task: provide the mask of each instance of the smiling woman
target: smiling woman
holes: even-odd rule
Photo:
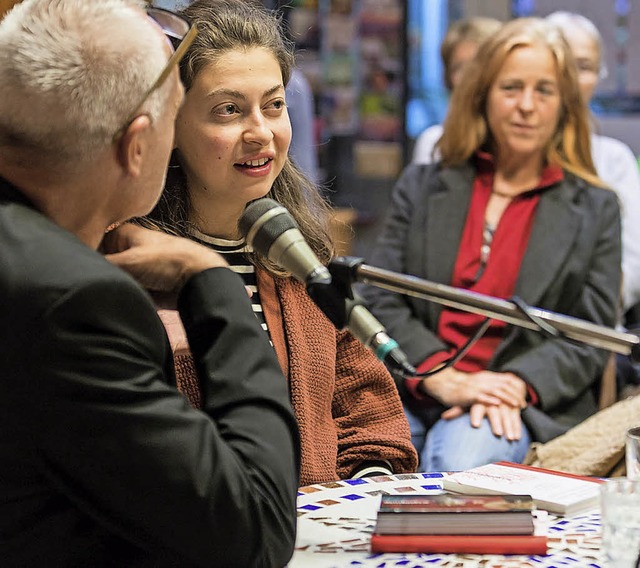
[[[201,232],[229,239],[239,239],[237,222],[248,202],[267,195],[288,159],[291,130],[285,104],[285,90],[278,62],[269,50],[260,46],[227,50],[199,72],[192,83],[177,122],[176,141],[181,165],[186,178],[192,208],[197,217],[193,222]]]
[[[590,153],[587,109],[580,95],[575,63],[568,45],[556,27],[538,18],[512,20],[484,42],[454,90],[438,149],[443,160],[433,166],[409,166],[394,189],[392,209],[371,260],[375,266],[505,299],[517,294],[528,304],[614,326],[620,280],[619,211],[615,195],[596,176]],[[409,379],[401,387],[415,445],[426,471],[456,471],[500,460],[522,461],[531,440],[547,441],[596,411],[595,386],[605,363],[607,354],[492,321],[487,331],[456,364],[426,378]],[[483,323],[481,316],[443,308],[424,301],[373,288],[362,290],[372,310],[420,372],[436,369],[460,349]]]
[[[285,89],[293,63],[293,55],[281,32],[278,16],[246,0],[196,0],[183,13],[197,28],[199,33],[180,66],[186,97],[177,119],[174,155],[163,197],[147,220],[164,230],[184,234],[226,255],[231,268],[240,274],[251,293],[254,311],[271,340],[289,385],[293,407],[300,426],[302,454],[301,483],[306,484],[356,476],[414,471],[417,459],[411,444],[409,430],[393,380],[385,367],[347,331],[337,331],[309,298],[303,285],[272,263],[247,248],[238,231],[238,221],[249,201],[268,196],[288,208],[315,254],[326,263],[335,249],[328,232],[330,208],[322,199],[317,187],[294,166],[288,154],[292,134],[286,106]],[[176,352],[178,384],[196,406],[201,395],[190,355]],[[169,327],[177,350],[184,343],[174,324]]]

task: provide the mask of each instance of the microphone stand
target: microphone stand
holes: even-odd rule
[[[588,345],[631,356],[633,360],[640,361],[640,337],[595,324],[587,321],[534,307],[527,306],[520,302],[509,301],[470,291],[367,265],[362,258],[343,256],[332,259],[328,267],[334,279],[342,282],[347,289],[355,282],[361,282],[406,295],[432,301],[448,307],[482,315],[503,321],[507,323],[576,341]]]

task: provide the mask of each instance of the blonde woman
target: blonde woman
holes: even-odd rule
[[[620,220],[616,194],[605,188],[595,172],[590,152],[588,113],[580,94],[573,54],[559,30],[542,19],[511,20],[483,44],[454,91],[438,148],[443,160],[430,166],[408,166],[395,188],[391,212],[370,264],[501,298],[519,295],[526,303],[610,326],[615,325],[620,279]],[[521,462],[531,441],[547,441],[596,412],[595,386],[607,358],[606,352],[493,321],[487,332],[457,365],[427,378],[407,380],[403,394],[414,441],[425,470],[457,470],[503,459]],[[476,331],[484,318],[386,291],[364,290],[372,309],[421,372],[437,368]]]

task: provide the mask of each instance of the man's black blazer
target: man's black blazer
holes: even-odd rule
[[[4,182],[0,186],[0,559],[1,566],[85,566],[283,566],[292,554],[295,531],[295,497],[299,456],[297,428],[279,363],[254,315],[240,278],[224,267],[212,269],[191,278],[180,295],[179,308],[203,383],[204,411],[193,410],[174,386],[173,364],[166,334],[148,295],[127,275],[39,213],[14,189]]]

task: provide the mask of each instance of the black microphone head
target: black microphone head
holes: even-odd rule
[[[269,256],[269,249],[276,239],[286,231],[290,229],[298,229],[295,221],[288,211],[284,207],[274,200],[269,198],[261,198],[248,204],[239,221],[239,228],[250,246],[265,257]]]
[[[271,210],[282,206],[276,201],[267,197],[258,199],[251,202],[247,205],[239,221],[239,226],[242,233],[246,236],[252,226],[262,215]]]

